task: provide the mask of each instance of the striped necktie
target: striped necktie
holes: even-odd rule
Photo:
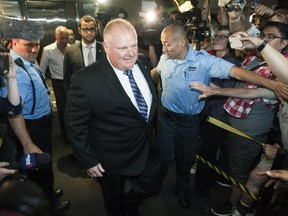
[[[128,76],[131,87],[138,106],[139,107],[139,111],[140,113],[147,122],[148,116],[148,107],[142,94],[135,80],[133,75],[132,70],[127,70],[123,72],[125,73],[124,74]]]

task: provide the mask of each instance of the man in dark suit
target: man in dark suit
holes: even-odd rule
[[[66,122],[70,135],[72,147],[81,167],[86,170],[88,176],[98,179],[103,193],[104,203],[109,216],[139,215],[138,208],[139,202],[156,192],[160,189],[161,177],[158,167],[158,155],[151,144],[152,132],[152,122],[156,109],[156,94],[153,82],[150,76],[148,62],[138,56],[137,35],[135,29],[128,21],[121,19],[114,19],[107,24],[104,30],[104,39],[103,46],[107,55],[98,61],[75,73],[71,78],[71,84],[68,94],[66,108]],[[132,182],[130,191],[124,194],[124,184],[128,176]],[[131,87],[130,80],[126,74],[127,70],[132,71],[135,83]],[[135,97],[133,92],[136,82],[139,91]],[[142,104],[137,102],[140,94],[144,100]],[[146,111],[144,114],[143,107],[144,102],[146,106]]]
[[[96,36],[98,32],[97,24],[94,18],[88,15],[82,17],[79,21],[78,31],[82,39],[80,43],[77,43],[66,48],[64,58],[63,73],[64,71],[64,85],[66,93],[70,85],[70,79],[72,74],[78,70],[88,65],[88,57],[90,48],[92,54],[93,62],[98,60],[102,55],[102,46],[100,42],[96,41]]]

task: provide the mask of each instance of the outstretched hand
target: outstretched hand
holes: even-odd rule
[[[212,88],[202,83],[196,81],[189,83],[189,87],[193,90],[199,91],[201,93],[198,98],[199,100],[205,98],[212,96],[214,92]]]
[[[282,103],[283,105],[284,101],[288,101],[288,85],[285,84],[279,81],[275,80],[273,83],[273,86],[271,88],[280,102],[281,105]]]

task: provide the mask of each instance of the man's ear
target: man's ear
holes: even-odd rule
[[[288,39],[284,39],[281,43],[281,45],[280,49],[283,50],[288,44]]]
[[[181,46],[185,47],[187,42],[185,39],[186,38],[182,38],[181,40],[180,38],[180,42]]]

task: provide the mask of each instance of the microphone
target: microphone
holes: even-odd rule
[[[17,162],[13,164],[8,164],[10,165],[5,168],[11,169],[15,169],[23,171],[31,171],[36,170],[40,168],[42,168],[48,165],[51,161],[51,157],[49,153],[44,153],[40,154],[34,153],[30,153],[32,154],[27,154],[22,156],[22,161],[17,163]]]

